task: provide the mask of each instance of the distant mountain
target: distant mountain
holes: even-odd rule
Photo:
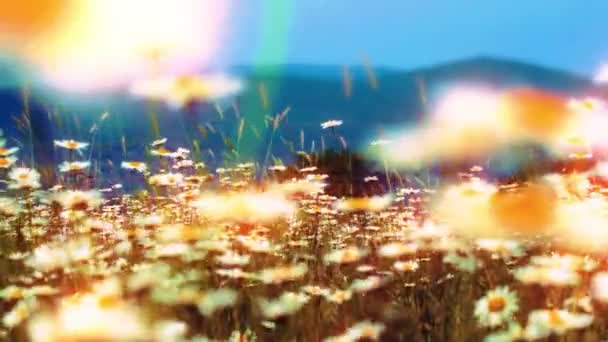
[[[428,110],[420,97],[423,93],[431,104],[445,89],[456,84],[485,84],[500,89],[522,86],[528,86],[557,91],[570,95],[601,94],[604,90],[596,87],[588,78],[571,73],[506,59],[487,57],[479,57],[407,71],[380,68],[374,69],[370,80],[370,69],[363,67],[348,68],[349,82],[344,81],[344,67],[335,66],[286,65],[262,67],[235,67],[228,71],[243,78],[248,87],[233,100],[220,103],[223,119],[218,113],[215,104],[201,104],[176,112],[164,106],[151,107],[140,100],[131,98],[123,92],[87,95],[85,100],[79,100],[78,96],[46,96],[35,90],[31,103],[32,122],[40,142],[36,155],[52,155],[52,138],[71,138],[88,139],[90,129],[103,111],[112,113],[101,128],[96,142],[113,150],[122,150],[120,138],[124,137],[129,150],[142,152],[143,144],[153,139],[150,111],[154,112],[161,135],[169,137],[172,144],[191,146],[190,141],[195,138],[202,150],[210,148],[219,153],[220,146],[227,144],[239,149],[245,157],[264,158],[271,131],[265,128],[266,117],[290,108],[289,114],[274,138],[273,153],[284,156],[290,148],[300,149],[300,131],[304,133],[305,150],[310,150],[313,139],[317,150],[321,147],[321,135],[325,146],[337,146],[344,142],[356,148],[367,144],[371,140],[377,138],[385,131],[417,122]],[[0,127],[5,128],[13,125],[9,114],[21,113],[21,89],[4,87],[0,92]],[[320,123],[331,119],[341,119],[345,123],[334,131],[321,131]],[[244,128],[240,143],[236,139],[240,118],[244,118]],[[114,159],[115,153],[109,150],[107,158]],[[267,97],[262,99],[261,92]]]

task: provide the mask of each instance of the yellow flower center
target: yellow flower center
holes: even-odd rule
[[[20,180],[24,180],[28,179],[28,174],[26,173],[22,173],[20,174],[16,177]]]
[[[343,262],[349,262],[353,261],[357,259],[357,255],[358,253],[354,250],[349,249],[344,251],[343,256],[342,258]]]
[[[163,154],[168,154],[169,152],[169,150],[165,149],[167,148],[161,147],[156,150],[158,152],[156,153]]]
[[[366,327],[361,330],[361,337],[372,338],[376,335],[376,330],[372,327]]]
[[[74,149],[78,148],[79,144],[75,141],[69,141],[66,143],[66,147],[69,149]]]
[[[550,310],[548,314],[548,320],[551,326],[563,326],[566,324],[565,320],[561,317],[560,313],[556,310]]]
[[[8,165],[10,165],[10,161],[9,160],[4,158],[0,158],[0,167],[10,166]]]
[[[500,296],[494,296],[490,298],[489,298],[487,303],[488,309],[491,312],[499,312],[503,310],[506,306],[506,301],[504,297]]]

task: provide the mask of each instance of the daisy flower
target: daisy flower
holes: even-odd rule
[[[150,146],[155,147],[165,144],[167,142],[167,138],[163,137],[155,140],[150,144]]]
[[[150,152],[153,156],[157,156],[175,158],[179,156],[179,155],[177,152],[173,151],[171,151],[162,146],[161,147],[151,150]]]
[[[121,168],[129,170],[135,170],[141,173],[143,173],[147,171],[147,166],[144,162],[136,161],[123,161],[121,164]]]
[[[154,324],[154,341],[183,341],[188,329],[187,325],[183,322],[170,320],[172,321],[160,321]]]
[[[593,321],[593,315],[584,313],[575,313],[564,310],[550,309],[543,309],[541,310],[535,310],[529,313],[528,320],[528,324],[525,329],[524,336],[529,339],[537,339],[547,337],[551,334],[563,335],[565,333],[569,330],[587,328]]]
[[[520,324],[514,322],[510,322],[508,328],[504,330],[497,331],[488,335],[484,338],[484,342],[510,342],[519,340],[524,337],[522,328]]]
[[[295,204],[280,193],[267,191],[269,192],[239,192],[230,194],[214,193],[206,193],[201,195],[200,198],[192,202],[191,205],[207,218],[214,221],[245,222],[272,222],[284,218],[290,217],[295,211]]]
[[[353,294],[354,293],[350,290],[344,290],[338,289],[336,290],[331,292],[323,295],[328,301],[339,304],[343,303],[351,299]]]
[[[133,218],[133,223],[138,226],[146,228],[152,228],[159,227],[164,221],[164,217],[161,215],[155,214],[152,214],[148,215],[141,215],[135,216],[134,220]]]
[[[514,313],[516,313],[519,309],[519,300],[516,294],[508,289],[506,286],[496,288],[487,292],[485,296],[478,300],[475,305],[474,314],[481,326],[486,327],[496,327],[510,320]]]
[[[241,163],[237,164],[236,168],[239,169],[253,169],[255,166],[255,164],[251,162],[246,162],[248,163]]]
[[[475,271],[480,265],[480,263],[474,255],[467,253],[460,253],[456,251],[452,250],[445,255],[443,259],[443,262],[451,265],[457,269],[471,273]]]
[[[146,256],[151,258],[155,258],[174,257],[184,255],[191,252],[191,246],[187,244],[183,243],[170,243],[168,244],[156,244],[152,250],[147,251]]]
[[[298,171],[302,173],[306,173],[313,172],[317,170],[317,167],[315,166],[311,166],[309,167],[305,167],[298,170]]]
[[[375,266],[369,265],[360,265],[356,267],[357,272],[366,273],[373,272],[376,268]]]
[[[28,330],[31,340],[38,341],[84,341],[88,340],[111,341],[147,340],[148,330],[142,319],[140,311],[134,306],[119,300],[110,302],[102,300],[97,294],[90,293],[67,297],[62,299],[56,313],[42,312],[36,314],[28,323]]]
[[[575,294],[575,295],[564,300],[563,305],[564,308],[567,308],[579,310],[590,313],[593,312],[593,308],[592,299],[590,296],[586,295]],[[597,299],[601,300],[600,298]]]
[[[70,257],[66,250],[49,245],[41,245],[35,249],[31,255],[24,261],[26,265],[36,270],[44,272],[60,268],[69,265]]]
[[[205,293],[198,303],[198,309],[204,316],[208,316],[212,315],[215,311],[223,309],[232,306],[236,302],[237,298],[237,292],[231,289],[221,288],[223,289],[212,290]]]
[[[524,266],[514,270],[514,275],[517,280],[525,284],[531,284],[533,283],[548,286],[575,286],[579,284],[581,279],[580,275],[575,271],[566,268],[552,267]]]
[[[90,162],[86,161],[82,162],[74,161],[76,162],[66,162],[68,161],[61,163],[59,166],[59,171],[63,173],[70,172],[76,172],[81,171],[89,167],[90,166]]]
[[[368,252],[366,249],[362,249],[353,246],[342,249],[335,250],[325,255],[324,258],[325,263],[333,263],[344,264],[357,262],[368,254]]]
[[[585,257],[569,254],[562,255],[556,254],[550,255],[543,255],[531,256],[530,263],[536,266],[551,268],[561,268],[574,271],[584,271],[589,272],[596,268],[599,263],[586,255]]]
[[[368,292],[379,288],[388,282],[388,278],[382,278],[378,276],[369,276],[368,278],[362,279],[355,279],[350,286],[349,289],[355,292],[359,293],[364,292]]]
[[[330,177],[326,174],[307,174],[305,178],[308,181],[322,181]]]
[[[6,157],[0,157],[0,168],[5,169],[12,167],[17,160],[17,158],[16,157],[8,156]]]
[[[330,294],[329,289],[314,285],[306,285],[301,288],[302,291],[311,296],[325,296]]]
[[[15,327],[28,318],[38,307],[38,303],[35,298],[28,298],[19,301],[14,305],[12,309],[5,314],[2,318],[2,322],[5,327],[11,328]]]
[[[82,211],[87,210],[94,209],[98,207],[102,204],[103,200],[100,192],[95,190],[89,191],[71,191],[61,192],[55,195],[55,201],[59,203],[63,208],[69,210]]]
[[[337,127],[343,124],[343,121],[341,120],[331,120],[321,123],[321,125],[322,129],[326,129],[330,128]]]
[[[416,261],[397,261],[393,264],[393,268],[398,271],[407,272],[416,271],[419,267],[419,263]]]
[[[250,279],[255,278],[253,274],[249,272],[246,272],[239,268],[232,268],[230,269],[217,269],[216,268],[215,273],[221,276],[234,279]]]
[[[493,216],[492,199],[495,194],[498,190],[496,186],[478,179],[474,179],[463,183],[449,186],[442,191],[437,201],[431,208],[435,217],[442,221],[449,226],[451,230],[463,236],[475,238],[480,237],[484,238],[489,237],[502,236],[506,234],[502,226],[498,224]]]
[[[182,147],[178,147],[178,148],[175,153],[176,154],[174,158],[187,158],[191,151],[188,149]]]
[[[223,254],[216,257],[215,260],[221,264],[229,266],[243,266],[248,264],[250,260],[250,256],[248,255],[241,255],[237,253],[231,251],[227,251],[227,252]]]
[[[307,264],[302,263],[291,266],[281,266],[273,268],[263,269],[258,273],[257,278],[264,283],[269,284],[276,284],[281,283],[286,281],[290,281],[298,279],[302,277],[307,273],[308,269]]]
[[[380,323],[376,323],[369,321],[363,321],[355,324],[348,329],[345,335],[350,338],[354,341],[363,339],[366,340],[378,340],[380,336],[385,329],[384,324]]]
[[[172,108],[181,108],[194,101],[213,101],[232,96],[240,92],[244,85],[240,80],[227,75],[220,74],[214,75],[205,75],[189,74],[178,76],[155,78],[144,80],[140,80],[132,84],[130,88],[130,93],[135,96],[151,99],[161,100],[165,102]]]
[[[70,150],[81,150],[87,148],[89,145],[89,143],[77,141],[69,139],[71,140],[55,140],[53,145]]]
[[[263,315],[265,317],[269,319],[275,319],[284,316],[291,315],[299,310],[309,301],[310,297],[305,294],[293,292],[284,292],[278,299],[269,300],[262,298],[258,299],[258,304]]]
[[[414,243],[392,242],[381,246],[378,251],[378,255],[387,258],[397,258],[404,255],[411,254],[415,254],[418,249],[418,244]]]
[[[185,160],[180,160],[176,162],[173,166],[173,169],[177,169],[188,168],[192,167],[194,165],[193,161],[188,159],[183,159]]]
[[[594,299],[604,302],[608,302],[608,272],[597,272],[593,277],[591,283],[591,292]]]
[[[11,155],[17,152],[20,149],[17,147],[8,148],[1,146],[0,147],[0,157],[6,157]]]
[[[282,165],[275,165],[268,167],[269,170],[274,171],[284,171],[288,168],[286,166]]]
[[[12,198],[4,197],[0,197],[0,216],[14,216],[18,214],[21,210],[21,208],[17,202],[17,201]]]
[[[40,187],[40,174],[36,170],[28,168],[21,167],[19,168],[14,168],[9,172],[8,177],[13,181],[9,184],[9,188],[14,189],[35,189]]]
[[[362,340],[378,340],[380,336],[385,329],[384,325],[380,323],[375,323],[368,321],[362,321],[350,327],[344,334],[327,338],[322,341],[327,342],[352,342]]]
[[[520,257],[526,254],[522,247],[521,243],[515,240],[496,239],[488,238],[481,238],[474,241],[478,249],[491,253],[493,257],[507,259],[513,257]]]
[[[227,342],[256,342],[257,340],[257,336],[255,332],[249,329],[247,329],[243,332],[236,330],[234,330],[228,338]],[[204,340],[202,341],[195,340],[197,341],[191,341],[194,342],[208,342]],[[209,342],[213,342],[210,339]]]
[[[183,175],[179,173],[167,173],[165,174],[159,174],[151,176],[148,181],[151,185],[162,186],[175,186],[183,184]]]

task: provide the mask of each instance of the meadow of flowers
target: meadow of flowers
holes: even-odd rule
[[[64,158],[56,167],[59,176],[55,185],[43,186],[39,170],[16,158],[21,151],[3,139],[0,148],[0,204],[0,308],[3,339],[14,341],[459,341],[561,340],[566,341],[597,341],[607,338],[608,269],[603,255],[608,242],[608,201],[605,188],[608,165],[589,152],[569,153],[556,168],[503,179],[492,178],[482,165],[472,165],[448,180],[438,182],[410,181],[406,175],[398,183],[387,173],[365,175],[365,184],[391,182],[388,192],[360,197],[326,192],[334,180],[307,155],[292,165],[241,162],[211,170],[200,160],[193,160],[190,150],[161,138],[149,144],[148,160],[123,160],[120,165],[125,180],[142,185],[128,192],[120,182],[97,189],[90,180],[91,159],[85,158],[90,142],[57,139],[53,145]],[[321,123],[321,128],[334,130],[344,123],[341,119]],[[390,140],[372,141],[373,149],[392,145]]]

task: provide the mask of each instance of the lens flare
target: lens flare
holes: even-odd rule
[[[41,68],[47,81],[64,89],[83,91],[116,87],[137,76],[157,72],[159,68],[173,72],[192,72],[206,65],[216,52],[228,6],[228,2],[185,0],[170,1],[166,0],[94,0],[78,2],[77,10],[71,11],[52,31],[32,37],[32,43],[22,49],[26,56]],[[14,27],[21,28],[21,10],[14,15]],[[34,18],[23,30],[39,26]],[[50,6],[53,1],[45,0]],[[59,9],[50,12],[56,13]]]

